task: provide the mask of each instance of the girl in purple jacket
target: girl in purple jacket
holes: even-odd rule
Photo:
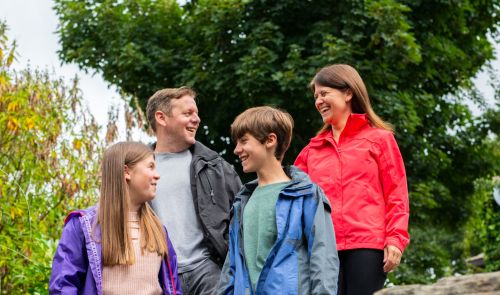
[[[147,202],[155,197],[157,183],[159,176],[156,170],[153,152],[145,144],[134,142],[120,142],[108,148],[104,154],[101,170],[102,181],[98,206],[86,210],[71,212],[66,219],[62,235],[53,260],[51,277],[49,283],[49,293],[56,294],[164,294],[178,295],[182,293],[177,274],[176,254],[165,230]]]

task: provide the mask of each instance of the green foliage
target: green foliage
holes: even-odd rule
[[[284,161],[289,164],[322,124],[314,105],[307,84],[319,68],[330,63],[348,63],[357,68],[366,82],[376,112],[397,127],[396,134],[406,165],[410,191],[412,232],[415,236],[406,255],[407,265],[397,282],[419,282],[433,280],[445,274],[462,269],[462,246],[443,254],[445,242],[459,243],[463,240],[464,226],[471,213],[470,203],[475,179],[500,174],[499,157],[485,140],[495,132],[493,128],[498,125],[498,108],[489,108],[473,88],[471,80],[482,66],[493,57],[493,48],[487,36],[498,37],[500,18],[498,1],[382,0],[305,1],[301,0],[197,0],[180,7],[173,1],[165,0],[120,1],[116,0],[55,0],[55,8],[60,20],[59,35],[62,48],[58,55],[66,62],[75,62],[85,69],[102,73],[106,80],[117,85],[126,93],[137,96],[143,108],[148,98],[158,88],[191,85],[198,91],[200,115],[205,126],[199,132],[199,139],[225,155],[227,159],[236,162],[228,137],[229,125],[238,113],[249,107],[270,104],[287,109],[296,120],[294,140]],[[470,100],[481,105],[485,115],[479,118],[472,115],[465,102]],[[424,239],[423,230],[438,234],[435,240]],[[435,278],[420,272],[434,270]]]
[[[389,282],[398,285],[402,284],[415,283],[423,284],[435,281],[444,276],[450,276],[458,272],[464,272],[465,266],[462,261],[454,259],[462,250],[461,240],[453,233],[444,229],[430,226],[412,226],[410,230],[412,246],[408,247],[403,256],[401,264],[396,270],[388,275]]]
[[[47,73],[27,70],[20,72],[12,71],[11,66],[15,54],[6,37],[6,25],[0,22],[0,201],[1,205],[0,222],[0,294],[46,294],[53,255],[62,230],[65,215],[76,208],[86,207],[95,202],[98,174],[98,158],[101,153],[102,145],[98,139],[98,128],[94,120],[81,105],[82,100],[76,82],[68,88],[62,81],[51,78]]]
[[[176,48],[185,46],[178,24],[181,20],[181,14],[178,5],[173,1],[164,0],[152,2],[143,0],[126,0],[124,1],[59,1],[55,7],[56,11],[60,16],[61,21],[60,34],[70,45],[64,48],[66,58],[76,61],[84,70],[95,69],[100,71],[106,80],[119,86],[130,94],[145,98],[149,97],[155,90],[174,83],[172,76],[183,63],[181,52],[172,52]]]
[[[500,245],[500,207],[493,199],[492,195],[494,187],[500,190],[500,177],[496,176],[491,179],[478,179],[475,183],[475,191],[472,197],[473,213],[467,224],[465,239],[466,254],[474,255],[480,253],[485,253],[485,270],[490,271],[496,271],[500,270],[500,248],[497,246]],[[497,152],[500,153],[500,145],[496,143]]]

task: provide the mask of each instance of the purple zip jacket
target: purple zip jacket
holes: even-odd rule
[[[49,284],[49,294],[95,294],[102,295],[102,261],[101,244],[94,241],[101,239],[100,227],[96,226],[92,236],[92,229],[95,223],[97,216],[97,207],[93,207],[86,210],[72,212],[66,217],[64,229],[53,259],[52,268]],[[176,253],[169,238],[167,232],[167,241],[169,258],[163,259],[158,278],[165,295],[182,295],[181,285],[178,278]]]

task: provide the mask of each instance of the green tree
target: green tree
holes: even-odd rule
[[[295,138],[285,161],[289,164],[322,124],[313,103],[307,84],[319,68],[330,63],[347,63],[356,67],[364,78],[377,112],[397,127],[396,135],[405,160],[410,190],[412,243],[405,257],[407,265],[390,277],[395,283],[426,282],[463,269],[463,227],[470,214],[469,202],[474,190],[474,179],[499,175],[498,155],[491,152],[486,141],[494,122],[490,117],[474,117],[465,102],[471,100],[488,112],[488,107],[474,89],[471,80],[481,67],[493,57],[493,50],[487,36],[498,38],[500,4],[494,0],[476,1],[468,0],[446,1],[372,0],[314,1],[292,0],[277,1],[261,0],[189,0],[182,8],[173,0],[84,0],[56,0],[54,5],[60,21],[58,32],[62,48],[59,54],[64,61],[77,63],[84,69],[102,73],[104,78],[139,100],[143,108],[149,96],[158,88],[191,85],[199,92],[199,107],[203,125],[198,138],[235,161],[228,135],[228,125],[238,113],[251,106],[273,104],[287,109],[296,120]]]
[[[81,105],[82,100],[76,79],[73,85],[67,86],[61,80],[52,78],[47,72],[27,70],[16,72],[11,67],[15,57],[14,47],[9,43],[6,34],[6,25],[0,22],[0,227],[0,294],[46,294],[51,267],[52,257],[63,227],[65,215],[76,208],[86,207],[94,203],[98,194],[98,161],[103,145],[98,138],[99,129],[94,120]]]

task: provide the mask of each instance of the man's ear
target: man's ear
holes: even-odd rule
[[[166,122],[166,118],[167,116],[164,112],[160,111],[156,111],[155,114],[155,120],[157,125],[165,126]]]
[[[131,179],[131,172],[128,166],[126,165],[124,165],[124,176],[127,181],[130,181]]]

